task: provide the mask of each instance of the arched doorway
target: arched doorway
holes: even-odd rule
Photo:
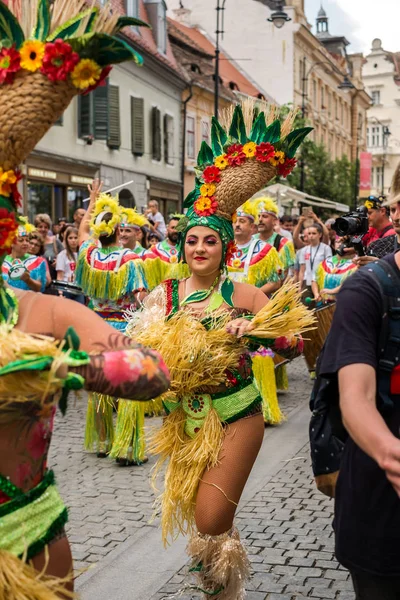
[[[126,208],[135,208],[136,206],[135,200],[133,195],[131,191],[127,189],[122,189],[119,193],[119,201],[120,205]]]

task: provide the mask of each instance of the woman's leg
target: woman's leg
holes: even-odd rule
[[[49,545],[46,549],[36,556],[30,561],[33,567],[41,573],[45,567],[45,574],[49,576],[63,579],[72,578],[65,585],[65,589],[72,592],[74,588],[74,583],[72,579],[73,569],[73,565],[72,556],[69,543],[67,537],[64,535]]]
[[[193,559],[193,572],[197,574],[199,582],[199,588],[219,600],[241,600],[244,596],[245,583],[249,576],[249,564],[246,553],[241,543],[238,531],[233,528],[233,521],[238,503],[262,443],[264,431],[264,423],[262,414],[258,414],[228,426],[217,466],[205,472],[200,483],[196,503],[195,515],[198,532],[189,543],[188,550]]]

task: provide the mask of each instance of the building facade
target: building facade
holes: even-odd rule
[[[371,193],[376,195],[388,193],[394,171],[400,160],[400,52],[392,53],[384,50],[381,39],[373,39],[371,51],[367,56],[363,71],[363,81],[374,103],[368,112],[368,121],[367,140],[368,150],[372,155]]]
[[[315,142],[324,144],[333,159],[346,155],[350,160],[355,160],[359,151],[365,148],[366,136],[366,114],[370,101],[362,86],[361,70],[363,61],[361,55],[348,55],[346,49],[348,42],[343,37],[330,35],[328,18],[323,8],[318,17],[315,36],[311,30],[311,26],[307,21],[304,10],[304,0],[288,0],[284,3],[286,12],[291,19],[279,30],[268,20],[275,5],[274,0],[229,0],[224,9],[224,35],[222,46],[245,69],[260,88],[268,91],[279,104],[293,103],[301,108],[314,130],[312,135]],[[211,34],[216,29],[215,12],[202,0],[184,0],[183,5],[192,11],[192,20]],[[346,75],[356,90],[347,93],[339,88]],[[180,0],[169,0],[168,7],[175,10],[180,4]]]
[[[143,57],[144,65],[140,67],[133,63],[127,63],[114,67],[105,86],[88,95],[75,98],[61,120],[44,137],[24,165],[24,209],[31,219],[40,212],[49,213],[54,220],[64,216],[71,221],[73,213],[88,196],[87,186],[96,175],[103,180],[105,190],[123,185],[119,192],[121,203],[142,210],[150,198],[158,199],[161,211],[166,215],[179,210],[182,197],[181,168],[182,110],[182,94],[187,84],[175,60],[167,35],[166,4],[161,0],[113,0],[113,9],[121,13],[140,18],[152,25],[152,29],[126,27],[121,34]]]
[[[196,160],[202,141],[210,143],[211,122],[215,109],[214,103],[215,97],[215,68],[214,63],[215,47],[211,40],[198,28],[191,26],[191,18],[190,11],[180,8],[175,14],[176,19],[168,19],[168,30],[170,42],[176,59],[188,82],[189,88],[184,95],[184,118],[185,128],[183,137],[184,185],[185,196],[194,188]],[[264,98],[263,94],[222,52],[220,62],[218,91],[219,101],[219,110],[221,111],[238,102],[243,97]]]

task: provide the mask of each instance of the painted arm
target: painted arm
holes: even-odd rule
[[[78,238],[79,246],[89,239],[90,235],[90,222],[92,213],[97,199],[102,190],[103,182],[96,179],[93,182],[92,186],[88,185],[88,190],[90,194],[90,201],[86,212],[81,222],[79,227]]]
[[[400,441],[391,432],[376,407],[376,372],[372,366],[365,364],[351,364],[339,370],[339,380],[340,406],[344,424],[351,437],[360,448],[374,460],[384,472],[400,498]]]

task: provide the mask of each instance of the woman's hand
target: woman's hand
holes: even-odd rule
[[[253,328],[251,321],[243,318],[238,318],[228,323],[226,327],[227,332],[238,337],[241,337],[247,333],[249,333]]]
[[[88,186],[88,190],[90,194],[90,200],[91,202],[96,201],[102,190],[103,184],[103,183],[104,182],[99,179],[94,179],[92,184]]]

